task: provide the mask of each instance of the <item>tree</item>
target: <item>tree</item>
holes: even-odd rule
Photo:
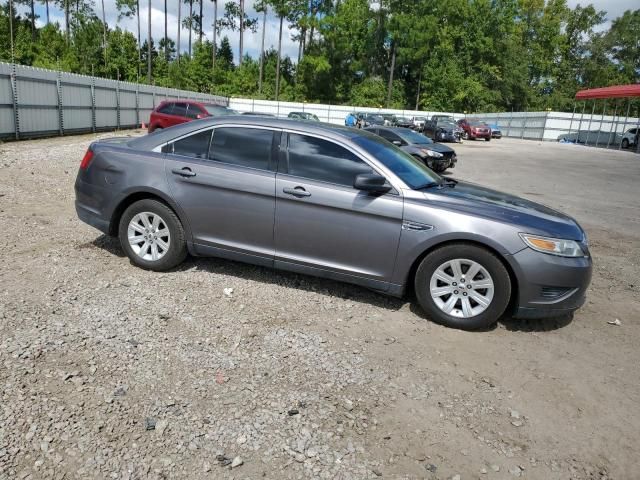
[[[255,33],[257,26],[257,19],[248,17],[244,9],[244,0],[239,0],[239,3],[231,2],[225,4],[225,11],[223,17],[219,23],[219,28],[227,28],[233,31],[239,30],[239,66],[242,62],[243,56],[243,39],[244,31],[247,29]]]
[[[148,0],[148,38],[147,43],[148,49],[147,53],[148,59],[147,66],[148,64],[147,73],[147,80],[150,85],[152,81],[152,62],[151,58],[152,54],[151,50],[152,48],[152,33],[151,20],[152,16],[151,11],[151,0]]]
[[[267,2],[263,0],[255,4],[255,8],[257,12],[263,12],[263,21],[261,41],[261,46],[259,64],[259,73],[258,90],[258,94],[261,94],[262,90],[262,85],[264,69],[264,52],[265,44],[266,24],[268,9]]]
[[[137,19],[137,36],[138,58],[137,78],[139,79],[140,76],[141,54],[140,48],[141,44],[140,12],[139,5],[139,0],[116,0],[116,7],[119,13],[118,18],[120,19],[123,17],[131,18],[134,14]]]

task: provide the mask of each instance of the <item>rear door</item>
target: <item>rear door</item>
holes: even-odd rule
[[[189,121],[187,114],[188,104],[181,102],[175,102],[174,106],[170,115],[167,120],[169,126],[180,124]]]
[[[275,173],[275,154],[280,131],[255,127],[243,127],[223,126],[198,132],[169,144],[163,149],[166,153],[165,168],[173,197],[187,217],[191,228],[195,252],[205,255],[214,255],[272,266],[274,251]]]
[[[353,187],[356,175],[363,173],[375,173],[374,169],[354,152],[331,140],[309,135],[291,133],[283,135],[283,157],[276,181],[276,212],[275,227],[276,267],[353,281],[373,288],[385,290],[392,275],[402,222],[403,202],[400,194],[370,195]]]

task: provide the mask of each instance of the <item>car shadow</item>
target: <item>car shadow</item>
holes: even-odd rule
[[[393,311],[398,311],[408,302],[411,313],[426,321],[432,321],[418,304],[413,288],[408,288],[406,294],[401,298],[392,297],[352,284],[265,267],[214,257],[196,257],[188,256],[183,263],[170,271],[179,272],[194,270],[233,276],[240,279],[318,293],[323,295],[366,304]],[[568,326],[573,320],[573,312],[566,315],[543,319],[516,319],[506,314],[496,323],[486,328],[475,330],[480,333],[495,331],[499,325],[512,332],[544,332],[557,330]],[[102,249],[120,258],[127,258],[118,239],[107,235],[102,235],[82,247],[94,247]]]
[[[81,247],[87,248],[88,247],[94,247],[102,249],[112,254],[122,258],[126,256],[117,237],[112,237],[108,235],[103,234],[96,238],[92,241],[82,245]]]

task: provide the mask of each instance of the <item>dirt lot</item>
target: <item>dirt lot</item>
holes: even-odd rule
[[[505,319],[489,331],[466,333],[431,324],[410,301],[391,299],[357,287],[215,259],[190,259],[177,271],[158,275],[132,267],[115,242],[75,218],[73,184],[80,159],[92,136],[0,144],[0,385],[0,478],[185,478],[286,479],[290,478],[565,479],[640,479],[640,217],[640,155],[509,139],[456,146],[461,161],[451,175],[512,192],[573,214],[588,231],[596,267],[587,305],[572,317],[531,322]]]

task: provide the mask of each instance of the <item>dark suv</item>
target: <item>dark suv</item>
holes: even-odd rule
[[[234,114],[237,112],[224,106],[184,100],[163,101],[152,111],[149,122],[148,129],[149,133],[161,129],[198,119],[215,116]]]

